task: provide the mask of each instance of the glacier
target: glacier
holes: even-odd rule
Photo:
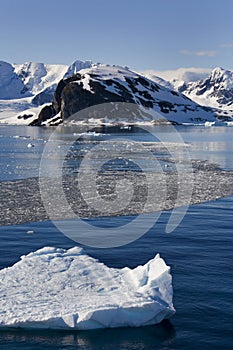
[[[91,67],[92,63],[91,61],[85,61],[75,60],[71,66],[59,64],[47,64],[35,62],[27,62],[23,64],[13,64],[6,62],[0,60],[0,123],[4,123],[17,125],[28,125],[31,119],[33,120],[39,112],[42,107],[52,100],[57,84],[62,78],[66,78],[73,75],[78,71],[85,68]],[[25,111],[29,118],[24,119]]]
[[[173,294],[172,285],[172,277],[170,273],[170,268],[158,254],[143,266],[139,266],[133,269],[126,267],[120,269],[108,267],[102,263],[86,254],[82,248],[76,247],[67,250],[53,247],[45,247],[21,257],[21,261],[0,271],[1,286],[0,293],[0,328],[10,327],[50,329],[71,329],[84,330],[111,327],[136,327],[160,323],[163,319],[168,318],[175,313],[172,301]]]

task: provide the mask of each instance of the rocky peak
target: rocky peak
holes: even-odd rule
[[[218,67],[212,71],[209,79],[210,83],[211,84],[215,84],[217,89],[218,86],[221,89],[232,89],[233,87],[233,72],[226,70],[222,69],[224,68]]]
[[[214,107],[229,111],[233,109],[233,72],[229,70],[226,70],[221,67],[217,67],[212,70],[210,74],[207,78],[200,80],[196,82],[191,82],[183,86],[178,90],[196,102],[201,104],[201,105]]]

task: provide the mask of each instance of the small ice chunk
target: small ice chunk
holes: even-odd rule
[[[44,328],[61,329],[88,329],[129,326],[134,327],[156,324],[169,317],[175,312],[172,302],[172,280],[170,269],[159,255],[143,266],[139,266],[134,269],[125,268],[121,269],[109,268],[102,263],[86,254],[81,248],[77,247],[66,250],[59,248],[45,247],[37,251],[21,257],[21,260],[11,267],[0,270],[1,285],[0,292],[0,327]]]
[[[34,144],[30,143],[28,143],[27,147],[30,148],[34,147]]]

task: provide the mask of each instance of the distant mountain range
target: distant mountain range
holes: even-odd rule
[[[156,82],[158,82],[162,85],[183,93],[185,95],[197,103],[201,105],[219,109],[226,112],[226,115],[233,115],[233,71],[227,70],[220,67],[213,69],[214,70],[193,68],[187,69],[179,69],[174,71],[158,72],[148,71],[145,75]]]
[[[59,65],[52,65],[40,63],[27,63],[20,65],[0,61],[0,123],[35,125],[56,125],[66,120],[73,114],[85,108],[106,102],[127,102],[136,104],[145,109],[149,108],[157,114],[141,116],[137,115],[128,120],[124,119],[115,121],[113,117],[96,116],[93,121],[104,124],[115,123],[157,122],[160,116],[173,123],[198,123],[213,122],[218,118],[222,120],[232,120],[233,112],[233,87],[232,72],[217,68],[213,72],[200,71],[193,74],[183,71],[183,76],[187,80],[181,80],[174,78],[168,81],[150,72],[143,75],[132,71],[126,67],[114,66],[99,64],[94,64],[90,61],[81,61],[77,60],[71,66]],[[189,81],[194,75],[196,81]]]
[[[58,82],[63,78],[68,77],[76,73],[81,69],[90,67],[93,63],[90,61],[85,61],[85,62],[77,60],[71,66],[36,63],[12,64],[6,62],[0,61],[0,99],[10,99],[8,100],[30,97],[36,98],[39,94],[48,94],[52,95],[56,88]],[[52,97],[50,97],[46,102],[50,102]]]

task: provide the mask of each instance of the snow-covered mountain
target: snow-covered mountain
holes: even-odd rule
[[[0,99],[7,99],[11,100],[16,99],[34,96],[50,86],[57,82],[63,77],[67,70],[67,67],[62,65],[48,65],[41,63],[26,63],[21,65],[11,64],[1,61],[0,62]]]
[[[223,111],[222,115],[232,115],[233,109],[233,71],[223,69],[223,68],[218,67],[212,70],[197,68],[184,68],[172,71],[157,72],[151,71],[144,72],[145,75],[154,81],[159,83],[164,86],[172,88],[177,91],[181,92],[192,100],[201,105],[219,109]]]
[[[92,66],[92,61],[84,61],[76,60],[71,66],[50,64],[37,63],[11,64],[0,60],[0,113],[0,121],[6,117],[12,117],[29,108],[36,111],[36,107],[44,104],[45,103],[51,102],[58,83],[63,77],[67,77],[75,74],[78,70]]]
[[[26,97],[33,97],[49,88],[54,87],[54,92],[58,82],[64,77],[64,79],[74,74],[81,69],[90,67],[93,63],[90,61],[85,61],[85,62],[77,60],[71,66],[50,64],[37,63],[33,62],[21,64],[11,64],[6,62],[0,61],[0,99],[14,99]]]
[[[119,119],[115,114],[104,116],[97,113],[93,116],[89,117],[95,123],[99,123],[103,124],[149,122],[167,121],[175,123],[197,123],[215,120],[215,112],[210,109],[202,107],[189,99],[182,94],[166,88],[148,79],[126,67],[96,64],[89,68],[81,70],[76,74],[60,81],[55,92],[52,104],[46,105],[39,114],[37,119],[32,120],[31,125],[38,125],[51,123],[54,125],[66,120],[72,115],[79,111],[91,106],[99,105],[108,102],[113,102],[117,103],[122,102],[132,103],[148,110],[144,115],[134,114],[126,117],[122,115]],[[21,117],[28,119],[27,114]],[[85,122],[88,120],[80,120],[79,121]]]
[[[21,65],[11,64],[0,61],[0,122],[37,125],[46,124],[57,124],[65,120],[72,114],[84,108],[105,102],[130,102],[152,110],[171,122],[178,123],[202,123],[206,121],[214,121],[216,117],[221,116],[221,111],[201,106],[191,100],[178,91],[180,87],[175,92],[172,80],[168,82],[153,75],[148,78],[125,67],[94,64],[90,61],[81,61],[77,60],[71,66],[59,65],[52,65],[40,63],[26,63]],[[132,118],[131,122],[151,121],[155,117],[151,116],[144,119]],[[102,118],[101,123],[108,122]],[[200,72],[195,74],[205,74]],[[194,75],[190,73],[189,77]]]
[[[194,82],[190,82],[180,86],[179,91],[183,92],[187,96],[198,103],[205,106],[209,106],[217,108],[224,110],[233,110],[233,72],[219,67],[218,67],[213,70],[207,78]]]

